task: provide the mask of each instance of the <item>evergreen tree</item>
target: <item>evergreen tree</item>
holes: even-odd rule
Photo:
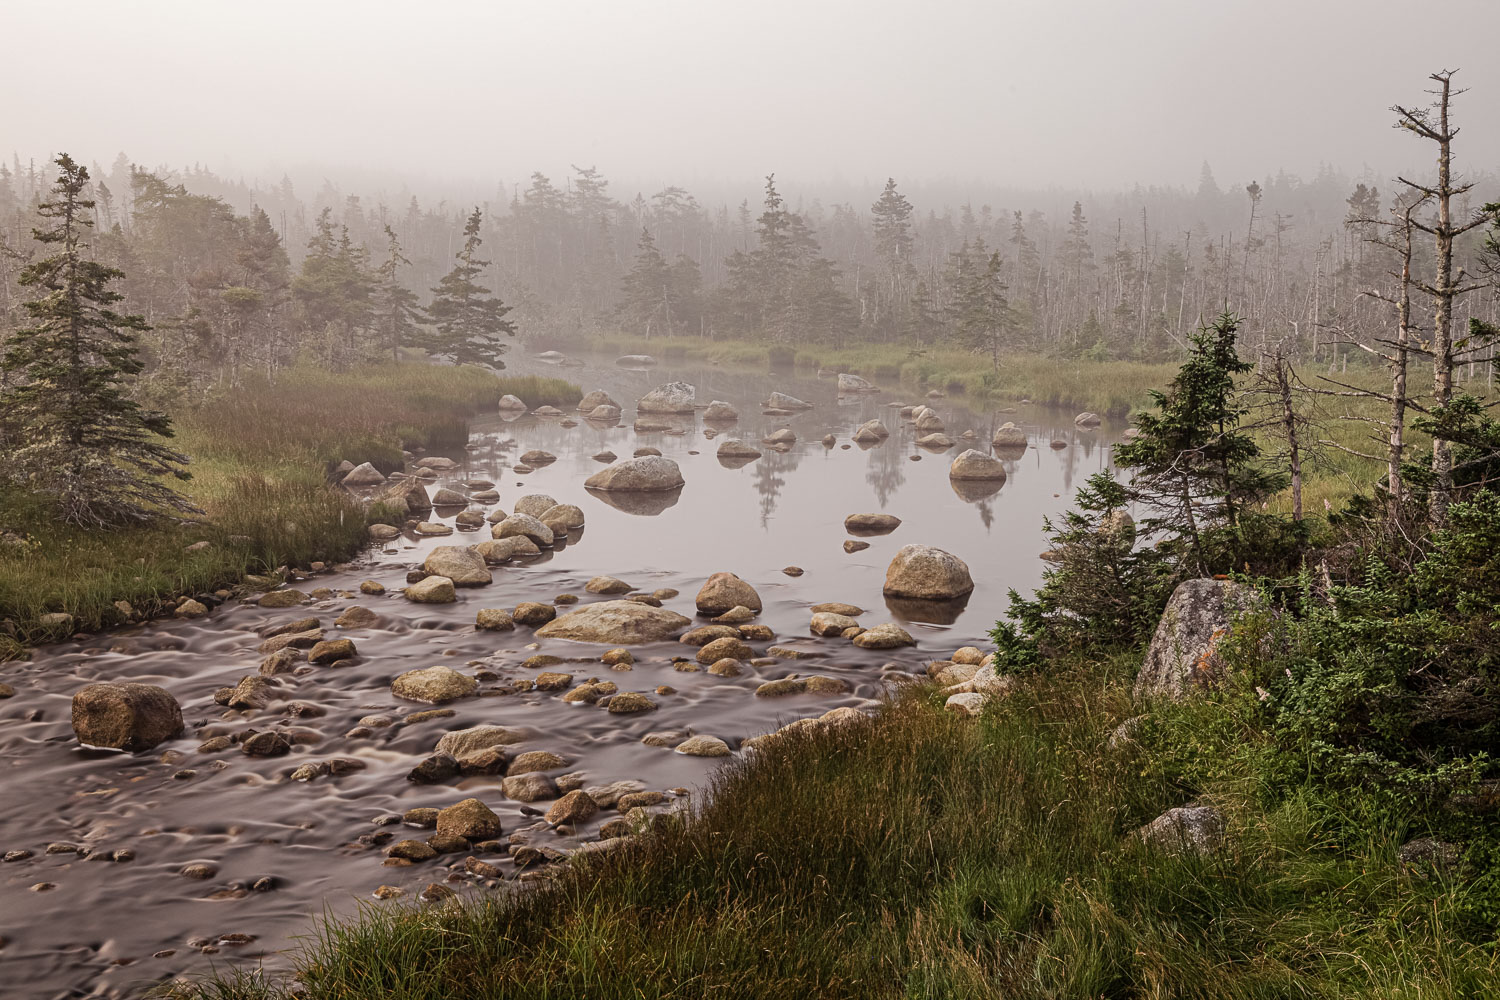
[[[671,287],[672,280],[669,266],[657,248],[654,238],[648,229],[642,228],[632,269],[622,278],[624,297],[619,308],[622,315],[641,327],[648,339],[654,330],[670,335],[672,330]]]
[[[404,267],[409,267],[412,263],[403,254],[397,235],[388,223],[383,229],[387,239],[387,256],[375,272],[377,281],[374,298],[375,323],[383,344],[391,353],[393,360],[400,360],[400,348],[413,344],[418,338],[417,323],[420,312],[416,295],[399,280],[399,272]]]
[[[308,244],[309,253],[303,260],[301,274],[293,281],[293,292],[301,307],[307,329],[318,341],[325,360],[333,365],[348,365],[360,355],[360,341],[372,324],[372,303],[375,281],[369,270],[367,251],[353,243],[346,226],[335,235],[330,209],[324,208],[317,219],[315,231]]]
[[[910,219],[912,207],[904,195],[898,192],[893,178],[889,178],[880,197],[872,206],[872,233],[876,251],[885,265],[892,298],[899,297],[914,269],[912,262],[913,248]]]
[[[1268,497],[1281,486],[1279,478],[1256,465],[1259,450],[1252,436],[1237,428],[1247,408],[1236,395],[1235,377],[1254,368],[1236,355],[1235,342],[1240,320],[1227,312],[1192,336],[1193,351],[1164,392],[1151,392],[1157,410],[1137,416],[1138,438],[1115,447],[1114,464],[1135,474],[1129,488],[1131,499],[1153,513],[1141,522],[1149,532],[1168,531],[1185,541],[1190,569],[1200,574],[1234,568],[1234,545],[1224,549],[1209,543],[1228,540],[1221,529],[1236,528],[1243,508]]]
[[[4,405],[18,437],[7,468],[27,488],[52,500],[65,523],[91,527],[146,521],[171,513],[198,513],[180,494],[158,480],[166,474],[185,481],[187,457],[153,440],[173,435],[167,415],[145,410],[126,394],[125,383],[143,369],[137,357],[136,335],[148,329],[143,317],[116,313],[111,307],[123,297],[109,286],[124,274],[85,256],[85,233],[93,224],[88,214],[94,203],[82,196],[90,180],[87,170],[63,153],[55,161],[60,171],[51,199],[37,209],[49,226],[32,230],[36,242],[58,251],[25,266],[19,283],[40,293],[24,305],[31,324],[9,335],[0,361],[9,385]]]
[[[433,290],[434,298],[427,311],[435,326],[435,332],[427,343],[428,351],[435,356],[446,358],[459,365],[470,364],[499,369],[506,367],[501,359],[505,347],[498,335],[515,336],[515,325],[504,319],[510,308],[476,280],[491,263],[476,256],[483,241],[479,235],[482,214],[477,205],[465,223],[463,246],[455,256],[458,262]]]

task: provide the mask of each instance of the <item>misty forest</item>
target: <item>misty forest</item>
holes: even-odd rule
[[[609,143],[550,141],[517,142],[500,165],[436,172],[281,150],[282,167],[233,166],[164,109],[120,112],[145,149],[113,153],[106,119],[59,106],[27,118],[0,173],[0,680],[0,996],[226,1000],[398,998],[1467,998],[1500,995],[1500,167],[1500,94],[1491,75],[1402,61],[1364,67],[1338,98],[1378,114],[1321,121],[1338,156],[1303,149],[1284,166],[1211,141],[1159,178],[1085,184],[974,160],[971,177],[842,161],[830,177],[746,155],[759,180],[730,180],[682,153],[607,173]],[[1166,99],[1144,71],[1117,84],[1148,105]],[[1173,128],[1139,109],[1143,144]]]

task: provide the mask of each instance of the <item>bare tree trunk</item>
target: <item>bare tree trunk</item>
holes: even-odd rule
[[[1464,285],[1462,268],[1455,278],[1453,267],[1454,238],[1486,221],[1482,214],[1461,225],[1453,224],[1452,198],[1470,191],[1473,184],[1454,185],[1452,175],[1452,142],[1459,130],[1450,126],[1450,106],[1452,98],[1463,91],[1454,91],[1450,85],[1454,71],[1442,70],[1429,77],[1439,84],[1434,108],[1410,110],[1397,105],[1398,126],[1438,145],[1438,174],[1436,187],[1423,186],[1400,177],[1401,182],[1436,201],[1438,216],[1434,226],[1412,220],[1414,228],[1432,235],[1435,241],[1435,271],[1432,285],[1418,284],[1434,301],[1434,321],[1432,343],[1434,384],[1433,405],[1435,412],[1450,404],[1452,396],[1454,355],[1452,325],[1457,297],[1480,286],[1476,284]],[[1445,525],[1453,491],[1451,443],[1444,438],[1434,437],[1431,467],[1435,479],[1429,502],[1429,516],[1435,525]]]

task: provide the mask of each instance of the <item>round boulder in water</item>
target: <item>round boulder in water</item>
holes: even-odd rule
[[[950,478],[962,480],[1005,480],[1007,475],[1002,461],[973,449],[969,449],[963,452],[954,459],[950,467]]]
[[[590,489],[606,491],[668,491],[685,484],[676,462],[658,455],[651,455],[643,457],[623,460],[597,472],[586,480],[585,486]]]
[[[926,600],[948,600],[965,596],[974,590],[974,584],[968,566],[961,558],[929,545],[909,544],[900,549],[889,565],[883,590],[886,596],[916,598]]]

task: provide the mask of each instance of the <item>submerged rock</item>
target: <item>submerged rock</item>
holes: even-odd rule
[[[880,513],[850,514],[844,519],[845,530],[852,534],[869,535],[881,535],[888,534],[896,529],[902,523],[901,519],[893,515]]]

